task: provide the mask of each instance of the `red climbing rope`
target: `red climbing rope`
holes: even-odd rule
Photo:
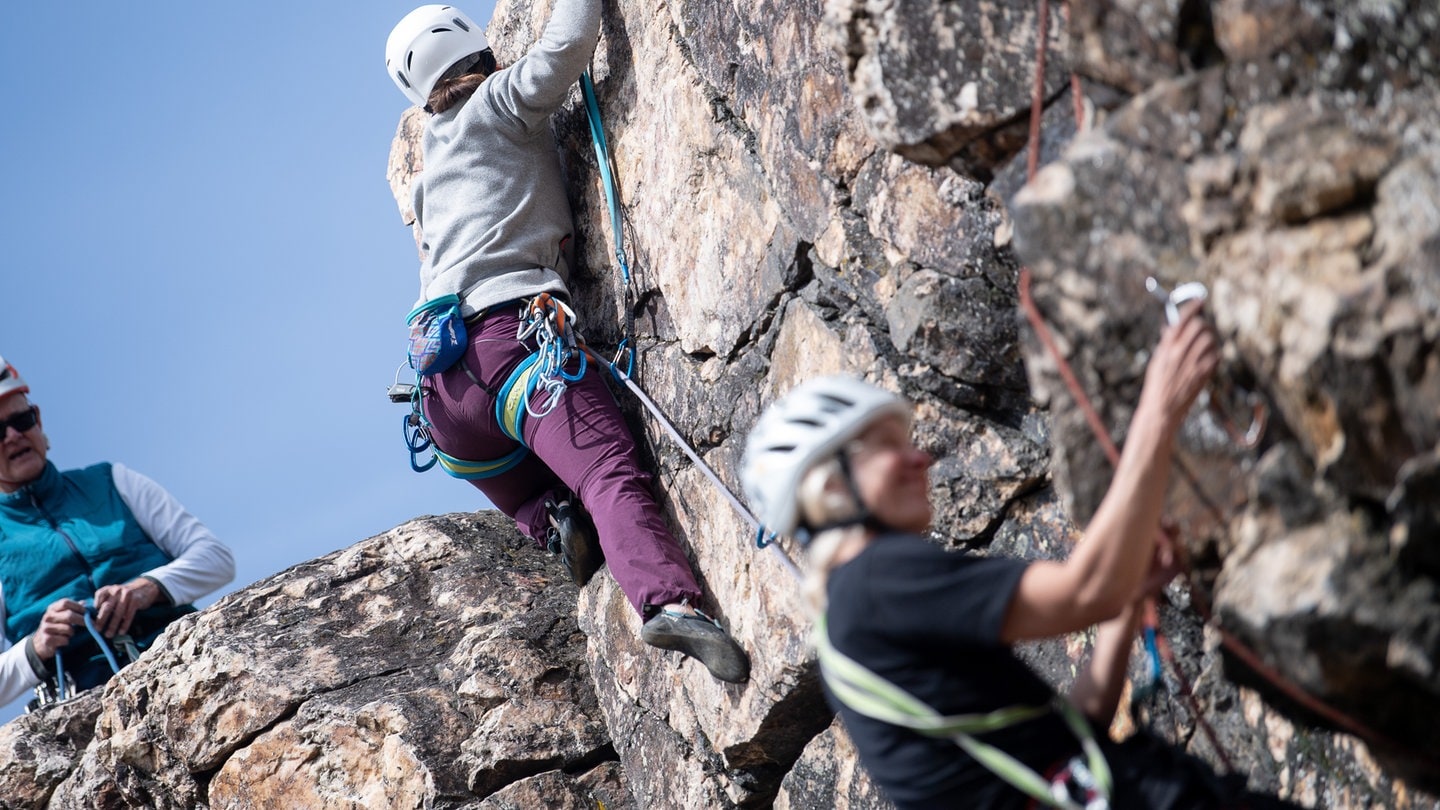
[[[1060,351],[1031,294],[1031,275],[1028,267],[1021,266],[1018,282],[1020,302],[1036,334],[1054,361],[1061,376],[1112,465],[1119,464],[1120,452],[1068,362]],[[1036,46],[1036,76],[1032,91],[1027,167],[1027,181],[1032,180],[1038,171],[1048,32],[1049,0],[1040,0]],[[1213,728],[1200,709],[1187,680],[1176,663],[1168,642],[1160,632],[1157,623],[1153,628],[1159,649],[1165,652],[1165,660],[1182,689],[1188,708],[1219,757],[1227,771],[1235,771],[1234,766]],[[1083,124],[1083,106],[1077,97],[1075,104],[1077,127]],[[1154,616],[1153,598],[1146,606],[1147,615]],[[1072,75],[1072,88],[1079,88],[1078,79]],[[1165,537],[1157,537],[1157,544],[1166,542]]]

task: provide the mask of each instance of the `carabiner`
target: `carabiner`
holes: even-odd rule
[[[1208,290],[1203,283],[1196,281],[1182,283],[1173,290],[1168,291],[1152,276],[1146,278],[1146,290],[1163,302],[1165,308],[1167,323],[1174,326],[1179,320],[1179,309],[1185,304],[1193,300],[1205,301],[1208,297]]]

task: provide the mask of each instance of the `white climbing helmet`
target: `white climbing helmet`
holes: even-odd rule
[[[806,473],[817,463],[833,455],[881,415],[894,414],[910,419],[910,404],[897,395],[850,376],[827,376],[806,381],[765,410],[748,436],[741,466],[741,480],[747,498],[766,530],[779,534],[793,534],[798,524],[797,490]]]
[[[29,388],[13,366],[0,357],[0,399],[16,393],[28,394]]]
[[[412,103],[423,107],[438,81],[452,66],[466,57],[489,49],[482,27],[452,5],[422,5],[409,13],[394,27],[386,42],[386,67],[393,81]]]

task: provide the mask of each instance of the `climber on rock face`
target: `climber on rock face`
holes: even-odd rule
[[[47,457],[50,446],[37,407],[28,400],[29,389],[13,367],[0,358],[0,620],[5,628],[0,660],[0,703],[7,703],[37,686],[37,702],[46,703],[104,683],[133,654],[148,648],[171,621],[195,609],[190,603],[230,581],[234,575],[232,552],[158,484],[120,464],[103,463],[61,473]]]
[[[910,405],[901,398],[852,377],[827,377],[807,381],[765,411],[748,437],[741,475],[747,495],[766,528],[801,539],[807,550],[806,600],[817,613],[816,642],[827,691],[871,776],[900,808],[1041,806],[1139,808],[1284,807],[1274,798],[1249,794],[1200,762],[1143,731],[1118,744],[1104,738],[1119,699],[1143,600],[1176,573],[1155,545],[1177,429],[1218,363],[1216,338],[1194,303],[1162,337],[1149,365],[1143,392],[1108,494],[1067,561],[1029,561],[955,553],[923,538],[932,518],[928,473],[932,459],[912,442]],[[1087,630],[1097,627],[1092,657],[1066,698],[1059,697],[1011,651],[1011,644]]]
[[[599,36],[600,0],[557,0],[541,40],[511,66],[498,66],[480,27],[453,6],[427,5],[413,10],[392,30],[386,46],[387,70],[406,98],[429,113],[422,141],[424,171],[413,181],[413,202],[423,252],[418,313],[437,305],[454,309],[466,336],[448,366],[424,370],[415,419],[423,420],[445,471],[467,479],[535,541],[560,555],[572,579],[582,587],[603,561],[643,621],[641,636],[649,644],[695,656],[718,679],[739,683],[748,679],[749,659],[729,635],[695,607],[702,595],[685,555],[667,527],[651,489],[651,476],[640,467],[634,439],[600,369],[586,367],[578,353],[553,372],[551,387],[519,388],[515,385],[547,351],[573,315],[568,306],[567,255],[573,224],[551,120],[590,61]],[[525,417],[518,428],[510,424],[508,414]]]

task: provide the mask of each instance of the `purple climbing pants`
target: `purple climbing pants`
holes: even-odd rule
[[[548,522],[544,503],[569,488],[593,519],[610,572],[636,611],[648,616],[647,606],[658,607],[688,599],[697,604],[701,594],[685,555],[666,526],[651,490],[651,476],[639,466],[634,440],[605,379],[605,369],[593,362],[581,380],[570,383],[554,410],[540,418],[527,414],[522,432],[531,452],[515,468],[496,476],[471,481],[497,508],[514,519],[520,530],[544,546]],[[518,342],[520,302],[494,308],[467,321],[468,345],[462,361],[428,380],[423,403],[435,444],[449,455],[472,461],[497,459],[516,449],[518,444],[501,431],[494,414],[496,396],[516,365],[534,351],[533,341]],[[537,411],[550,395],[538,388],[531,400]]]

